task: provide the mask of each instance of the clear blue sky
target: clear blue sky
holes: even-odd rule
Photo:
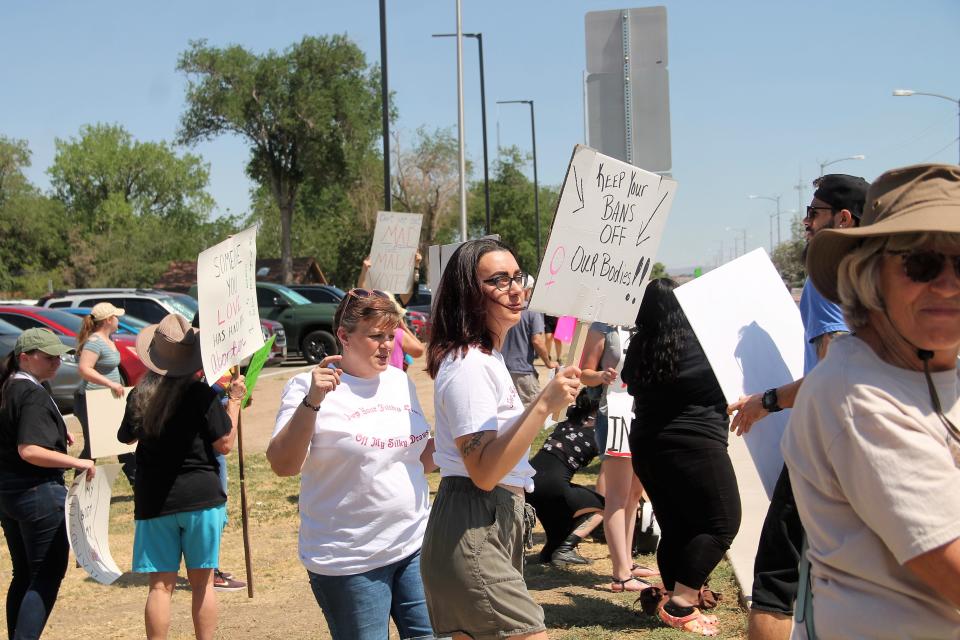
[[[958,107],[931,97],[893,98],[892,89],[909,88],[960,97],[960,3],[956,0],[767,2],[667,1],[674,178],[681,183],[658,257],[670,267],[714,264],[722,242],[728,255],[740,228],[748,228],[747,249],[768,245],[771,202],[747,199],[747,194],[781,195],[784,211],[808,203],[819,162],[864,153],[868,159],[837,164],[829,168],[874,178],[887,168],[924,161],[958,162]],[[177,57],[191,39],[205,38],[213,45],[239,44],[258,52],[283,48],[307,35],[346,33],[375,61],[380,58],[377,0],[266,3],[248,0],[146,3],[105,0],[50,2],[6,2],[0,10],[0,85],[0,135],[27,139],[33,152],[32,180],[44,188],[56,138],[74,137],[82,125],[95,122],[119,122],[141,140],[172,140],[183,106],[184,78],[175,71]],[[539,177],[543,184],[559,184],[574,144],[584,141],[581,78],[584,67],[584,13],[632,5],[568,0],[462,0],[463,30],[483,32],[491,154],[498,141],[529,151],[529,115],[525,106],[495,106],[495,100],[534,99],[536,104]],[[388,0],[390,89],[396,93],[400,130],[408,134],[421,125],[456,127],[455,40],[429,37],[455,28],[454,0]],[[211,190],[220,211],[246,212],[250,185],[243,172],[248,152],[240,140],[225,138],[194,148],[211,166]],[[464,41],[467,152],[475,166],[474,177],[483,176],[476,43]],[[795,186],[801,174],[806,188],[801,203]]]

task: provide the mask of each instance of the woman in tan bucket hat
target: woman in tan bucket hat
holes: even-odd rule
[[[956,638],[960,625],[960,388],[957,359],[960,348],[960,167],[953,165],[917,165],[889,171],[878,178],[869,189],[860,228],[824,230],[813,238],[806,260],[811,279],[822,295],[840,304],[853,335],[838,338],[823,361],[805,378],[781,445],[807,537],[810,588],[798,598],[798,625],[823,637],[916,638]]]
[[[142,329],[135,345],[139,356],[149,370],[129,395],[126,412],[117,437],[123,442],[138,441],[136,478],[134,483],[135,525],[133,572],[149,574],[149,591],[145,610],[146,634],[149,638],[166,638],[170,621],[170,605],[182,556],[192,591],[194,628],[197,638],[213,638],[217,618],[213,576],[218,565],[221,531],[226,518],[225,499],[215,453],[227,454],[234,444],[240,404],[246,392],[242,376],[229,383],[227,407],[223,407],[217,392],[196,378],[201,362],[199,332],[178,314],[169,314],[158,324]]]

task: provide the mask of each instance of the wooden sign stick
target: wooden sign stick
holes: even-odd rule
[[[245,483],[243,445],[242,422],[243,407],[242,402],[238,415],[237,432],[239,479],[241,493],[240,497],[244,554],[247,583],[248,598],[254,598],[254,581],[251,558],[249,536],[249,526]],[[239,366],[235,366],[233,370],[233,378],[236,379],[239,375]]]

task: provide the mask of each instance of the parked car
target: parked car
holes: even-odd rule
[[[187,302],[178,296],[190,297],[184,295],[156,289],[116,288],[104,289],[75,289],[64,291],[58,291],[43,297],[38,301],[38,305],[52,308],[75,307],[92,307],[100,302],[107,301],[117,307],[122,308],[128,313],[151,324],[159,323],[167,314],[175,312],[180,314],[192,321],[197,309],[195,300]]]
[[[23,330],[34,327],[45,327],[59,335],[77,338],[83,321],[75,315],[56,309],[32,306],[9,305],[0,307],[0,318]],[[116,333],[111,336],[117,347],[120,355],[120,374],[125,386],[134,386],[147,370],[136,352],[134,336]]]
[[[286,358],[287,346],[285,332],[281,323],[270,320],[261,319],[260,323],[263,335],[265,341],[275,334],[276,336],[270,355],[264,366],[275,366],[283,363]],[[145,327],[150,324],[143,320],[127,314],[118,317],[119,323],[118,334],[136,335]],[[89,314],[92,309],[83,307],[65,307],[57,310],[73,314],[81,318]],[[241,367],[246,367],[249,362],[249,357],[241,363]],[[186,296],[186,294],[176,294],[180,296]],[[190,299],[196,305],[196,300]]]
[[[119,325],[116,334],[136,335],[143,329],[151,324],[126,312],[123,316],[118,316]],[[57,309],[75,315],[82,318],[91,312],[91,308],[83,307],[64,307]]]
[[[256,289],[259,315],[261,319],[270,319],[281,323],[286,333],[287,353],[298,353],[311,364],[317,364],[328,355],[340,354],[339,344],[333,332],[333,318],[338,304],[330,303],[312,303],[306,298],[288,287],[274,283],[256,282]],[[193,285],[189,292],[191,296],[197,296],[197,286]]]
[[[339,304],[347,292],[333,285],[290,285],[289,288],[307,298],[310,302],[317,303],[330,303]]]
[[[49,383],[52,397],[59,410],[65,414],[70,413],[73,408],[75,391],[82,381],[75,354],[61,356],[62,362],[55,376]],[[0,360],[4,359],[13,349],[17,339],[23,330],[18,327],[0,319]],[[59,340],[72,349],[76,347],[76,339],[63,335],[58,335]]]

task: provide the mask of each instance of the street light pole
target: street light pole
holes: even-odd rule
[[[460,241],[465,243],[468,239],[466,189],[465,135],[464,111],[463,106],[463,85],[461,0],[456,0],[456,46],[458,117],[459,180],[460,208]]]
[[[380,24],[381,66],[381,99],[383,139],[384,191],[384,205],[385,211],[392,211],[391,173],[390,168],[389,121],[389,102],[387,52],[386,11],[385,0],[379,0]]]
[[[953,98],[945,95],[933,93],[910,90],[911,89],[898,89],[893,91],[893,96],[902,97],[918,95],[941,98],[950,101],[958,106],[958,118],[960,118],[960,99]],[[960,137],[958,137],[958,147],[960,147]]]
[[[487,121],[485,105],[485,84],[484,61],[482,41],[482,33],[462,33],[462,37],[474,38],[478,41],[479,60],[480,88],[482,131],[484,174],[485,216],[486,232],[489,236],[491,232],[491,223],[489,181],[488,156],[487,129]],[[433,34],[433,37],[456,37],[456,34]]]
[[[781,194],[774,196],[751,195],[746,196],[750,199],[762,199],[771,201],[776,203],[776,214],[774,214],[777,219],[777,244],[781,244],[781,226],[780,219],[781,213],[780,204]],[[771,236],[771,244],[772,242],[772,234]]]
[[[539,195],[537,165],[534,106],[534,100],[513,100],[509,101],[498,101],[497,104],[527,104],[530,108],[531,129],[533,156],[534,192],[535,215],[536,225],[536,241],[537,263],[539,264],[541,257],[541,232],[539,202]]]
[[[825,167],[836,163],[851,160],[864,160],[866,155],[860,154],[856,155],[850,156],[828,161],[823,162],[819,163],[820,167],[820,176],[823,177]]]

